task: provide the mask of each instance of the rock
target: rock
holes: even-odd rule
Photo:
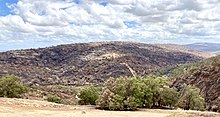
[[[86,112],[84,111],[80,112],[83,114],[86,114]]]

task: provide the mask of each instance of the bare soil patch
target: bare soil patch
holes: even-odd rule
[[[24,99],[16,99],[0,98],[0,117],[141,117],[145,116],[146,117],[165,117],[171,114],[176,113],[189,113],[194,116],[197,117],[220,117],[219,113],[209,112],[191,111],[175,110],[171,110],[151,109],[141,109],[138,111],[110,111],[98,110],[93,106],[75,106],[65,105],[47,102],[45,101],[30,100]]]

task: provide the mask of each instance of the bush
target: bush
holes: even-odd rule
[[[25,86],[20,83],[19,82],[19,78],[17,76],[13,75],[7,75],[7,76],[0,78],[0,97],[15,98],[20,98],[22,95],[23,94],[28,92],[29,91],[28,87]]]
[[[116,79],[112,78],[108,79],[105,84],[102,94],[98,100],[97,103],[102,109],[117,110],[136,110],[137,108],[142,106],[145,105],[149,107],[151,106],[152,94],[148,86],[141,82],[141,80],[137,80],[137,78],[131,77],[121,77]]]
[[[47,101],[50,102],[61,103],[61,99],[58,97],[53,95],[49,95],[47,98]]]
[[[199,94],[200,90],[197,87],[189,85],[187,86],[183,89],[183,91],[182,96],[180,98],[178,102],[178,106],[185,109],[186,110],[192,109],[193,110],[204,110],[205,101],[204,98],[202,98]]]
[[[88,86],[80,90],[80,96],[79,94],[80,101],[79,99],[79,104],[83,105],[92,104],[90,105],[95,105],[95,103],[99,96],[99,92],[98,88],[97,88],[93,86]]]

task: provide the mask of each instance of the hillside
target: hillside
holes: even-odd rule
[[[211,52],[215,53],[220,51],[220,44],[216,43],[192,43],[194,44],[189,44],[185,45],[186,47],[191,48],[197,50]]]
[[[98,42],[96,43],[85,43],[77,44],[61,45],[52,47],[36,49],[18,50],[11,51],[5,52],[0,53],[0,76],[8,74],[14,74],[20,76],[25,84],[32,85],[84,85],[89,83],[102,84],[107,78],[111,77],[128,76],[132,76],[132,74],[129,70],[129,67],[133,69],[137,74],[142,76],[151,73],[156,72],[162,68],[170,66],[174,66],[180,64],[188,63],[197,61],[208,57],[203,55],[201,51],[198,57],[197,51],[191,51],[191,53],[187,50],[183,51],[175,50],[165,45],[161,46],[162,45],[153,45],[137,43],[125,42]],[[178,48],[177,44],[175,48]],[[206,55],[208,53],[203,53]]]
[[[204,58],[208,58],[216,56],[215,53],[213,53],[205,52],[201,50],[193,49],[189,47],[182,46],[174,44],[158,44],[156,45],[162,48],[178,52],[181,52],[196,55],[194,56],[198,56]]]
[[[190,64],[187,68],[185,67],[182,73],[177,76],[179,76],[175,81],[172,86],[179,90],[181,90],[183,86],[189,84],[197,86],[200,90],[201,91],[200,93],[205,99],[207,103],[206,108],[209,110],[216,111],[220,112],[220,70],[220,56],[218,56],[206,60],[202,62],[195,64],[189,68]]]

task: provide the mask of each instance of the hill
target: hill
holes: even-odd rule
[[[191,44],[185,45],[186,47],[191,48],[197,50],[211,52],[215,53],[220,51],[220,44],[214,43],[195,43]]]
[[[22,78],[22,82],[31,86],[34,85],[73,85],[78,86],[88,84],[90,83],[101,84],[110,77],[128,76],[132,76],[130,68],[134,70],[137,74],[142,76],[147,74],[156,72],[162,68],[170,66],[174,66],[178,64],[182,64],[186,63],[195,62],[207,57],[208,56],[202,56],[202,52],[200,52],[199,57],[197,51],[189,52],[189,50],[181,51],[172,49],[167,45],[153,45],[137,43],[127,42],[98,42],[96,43],[86,43],[63,45],[45,48],[35,49],[20,50],[16,50],[5,52],[0,52],[0,76],[3,76],[7,74],[14,74],[19,76]],[[177,44],[174,48],[178,48]],[[204,55],[208,55],[205,52]]]
[[[179,45],[173,44],[158,44],[156,45],[162,48],[178,52],[181,52],[196,55],[194,56],[198,56],[204,58],[208,58],[216,56],[216,55],[215,53],[205,52],[201,50],[193,49],[189,47]]]
[[[199,89],[200,87],[200,94],[204,97],[207,104],[206,106],[207,110],[217,111],[220,112],[220,69],[220,56],[218,56],[206,60],[202,62],[196,64],[186,65],[183,67],[182,68],[182,72],[178,72],[178,78],[174,81],[173,86],[174,87],[180,91],[183,87],[184,85],[188,85],[189,84],[197,86]]]

